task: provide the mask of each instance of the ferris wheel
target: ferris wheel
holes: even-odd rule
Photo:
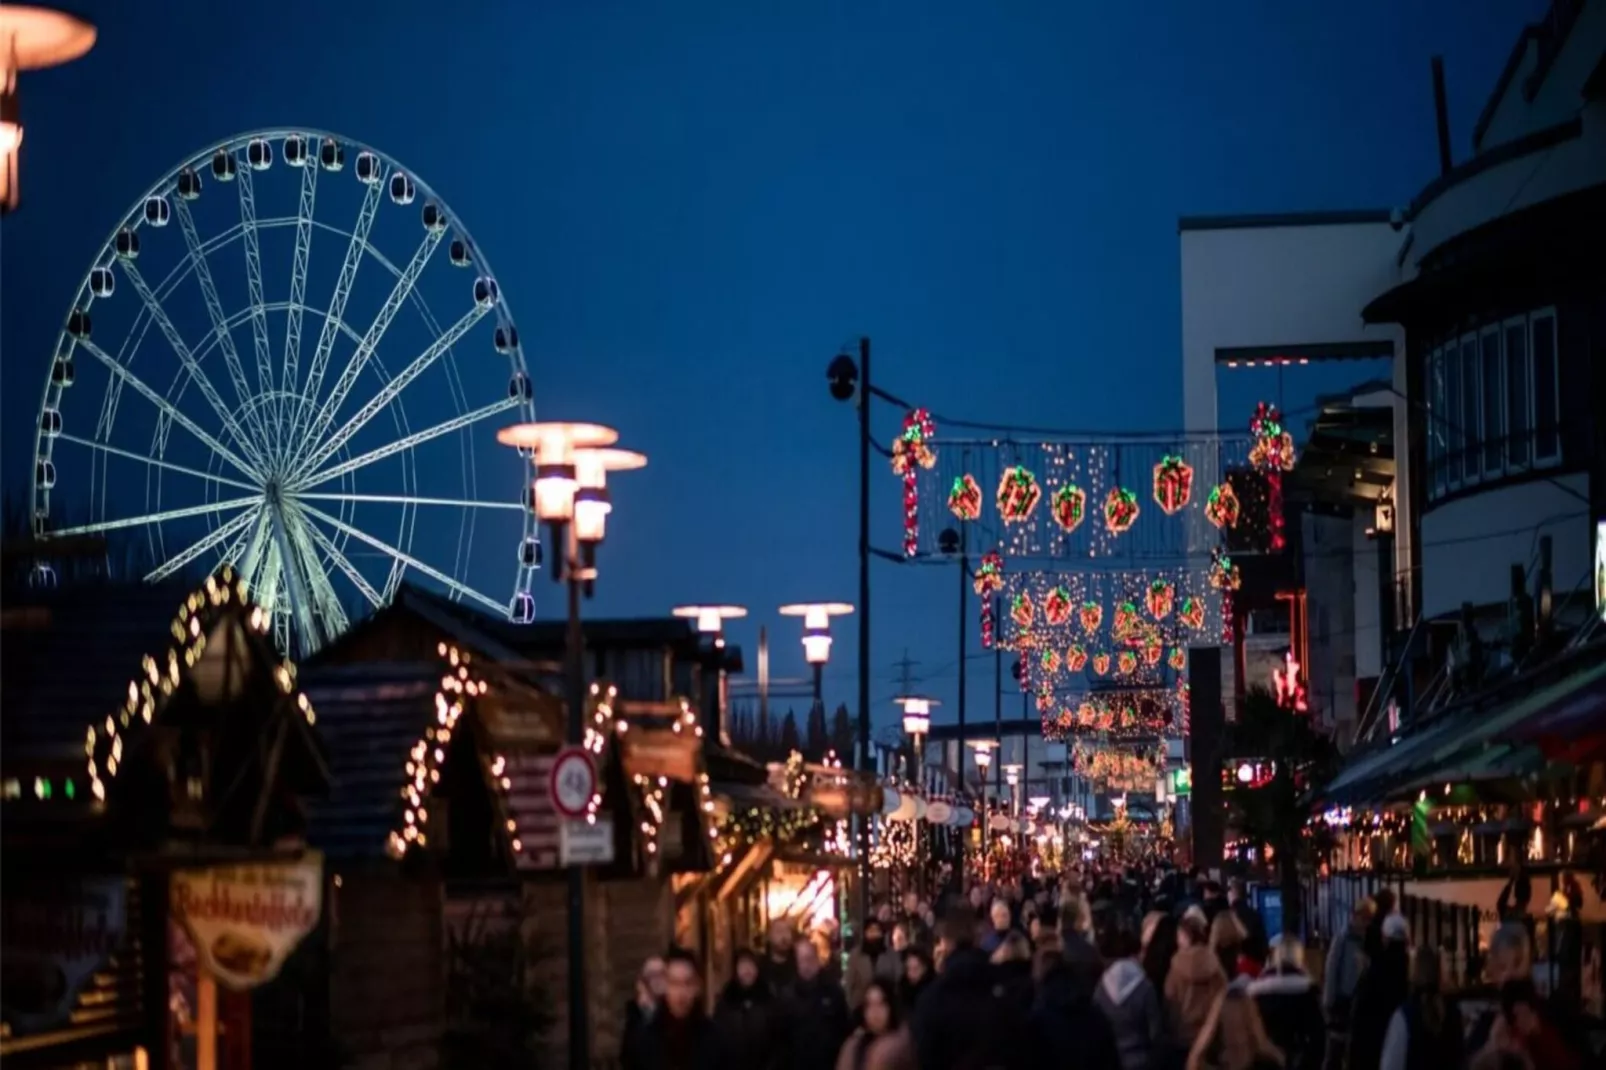
[[[310,129],[245,133],[200,153],[163,177],[124,214],[78,288],[46,376],[34,457],[32,523],[40,539],[104,534],[149,582],[231,562],[272,617],[281,649],[309,653],[342,632],[356,615],[388,602],[405,576],[417,576],[452,597],[522,622],[534,618],[529,585],[540,558],[525,461],[493,443],[496,424],[533,420],[533,392],[514,323],[488,263],[456,215],[419,178],[380,151]],[[50,567],[41,563],[35,581],[52,582]]]

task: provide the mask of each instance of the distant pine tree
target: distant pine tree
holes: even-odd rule
[[[793,752],[801,749],[798,728],[794,711],[788,710],[782,722],[779,744],[782,753],[788,755]]]
[[[856,737],[853,723],[845,704],[839,704],[832,719],[831,744],[837,755],[845,763],[849,763],[855,752]]]
[[[776,728],[772,720],[766,703],[760,705],[757,715],[753,734],[754,744],[753,756],[765,761],[782,760],[783,756],[777,756],[778,742]]]
[[[804,753],[812,761],[820,761],[831,747],[831,738],[828,732],[825,708],[822,702],[816,701],[811,707],[807,724],[807,735]]]

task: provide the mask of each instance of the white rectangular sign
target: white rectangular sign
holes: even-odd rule
[[[598,817],[594,824],[583,819],[562,821],[560,828],[560,863],[563,867],[613,863],[615,858],[614,845],[614,827],[611,817]]]

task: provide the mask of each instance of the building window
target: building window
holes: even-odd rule
[[[1558,343],[1555,309],[1546,308],[1443,341],[1426,354],[1428,496],[1432,500],[1470,485],[1561,462]]]

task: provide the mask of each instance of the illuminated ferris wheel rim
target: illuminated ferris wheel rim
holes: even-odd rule
[[[534,615],[528,587],[539,558],[534,519],[520,493],[502,501],[472,501],[477,482],[467,430],[504,412],[509,420],[533,421],[533,395],[516,329],[488,260],[441,196],[393,157],[364,143],[316,128],[279,127],[239,133],[187,157],[144,192],[118,220],[76,291],[47,373],[36,433],[32,517],[36,535],[62,537],[145,527],[159,540],[161,522],[203,516],[217,522],[208,536],[153,568],[147,579],[158,580],[234,540],[222,555],[238,554],[245,543],[258,559],[246,574],[271,602],[278,584],[307,587],[276,608],[286,646],[292,618],[303,651],[317,646],[348,624],[327,575],[336,568],[371,606],[388,601],[408,569],[429,576],[460,597],[520,620]],[[70,442],[107,461],[113,454],[146,463],[148,505],[151,473],[174,472],[205,480],[209,499],[188,507],[50,530],[57,447]],[[419,506],[461,509],[455,573],[465,572],[477,509],[518,509],[524,514],[511,602],[493,599],[410,553],[412,530]],[[508,392],[501,399],[470,410],[453,347],[486,317],[494,323],[493,346],[509,362]],[[469,312],[443,330],[417,286],[436,249],[450,235],[450,264],[474,270]],[[74,380],[73,357],[85,353],[107,370],[107,398],[92,440],[63,431],[62,399]],[[463,453],[463,499],[421,495],[412,453],[426,442],[458,433]],[[398,207],[420,202],[425,238],[402,269],[371,242],[370,231],[385,194]],[[410,434],[401,393],[440,362],[457,415]],[[284,226],[297,230],[289,302],[263,299],[260,233]],[[142,306],[114,356],[93,341],[90,309],[116,292],[119,273]],[[315,217],[318,180],[349,168],[365,191],[359,216],[349,231]],[[315,231],[347,238],[342,268],[326,308],[307,303],[307,261]],[[429,345],[395,376],[379,352],[386,329],[404,305],[410,303],[433,335]],[[128,387],[158,411],[149,456],[112,446],[116,410]],[[361,334],[343,316],[362,260],[378,263],[394,283],[384,305]],[[186,252],[154,288],[138,272],[139,234],[177,221]],[[192,348],[180,338],[162,302],[193,276],[205,297],[211,331]],[[302,172],[295,215],[256,219],[254,178],[276,166]],[[226,316],[211,277],[215,253],[235,243],[245,247],[249,306]],[[241,220],[202,241],[188,206],[211,184],[237,186]],[[146,385],[130,366],[154,323],[179,365],[165,391]],[[397,546],[353,526],[345,510],[358,500],[402,507]],[[400,456],[405,495],[345,495],[357,470]],[[340,551],[353,540],[392,562],[382,595]],[[176,425],[210,455],[205,473],[166,461],[167,441]],[[384,411],[397,423],[397,439],[353,457],[349,442]],[[209,434],[178,408],[198,405],[197,393],[223,425]],[[354,414],[340,423],[341,405],[376,376],[384,383]],[[218,360],[201,364],[218,349],[236,395],[230,406],[207,376],[218,375]],[[332,349],[341,334],[356,345],[343,368],[331,367]],[[310,310],[318,345],[304,364],[301,327]],[[209,492],[230,484],[251,493],[225,501]],[[284,328],[271,338],[266,322],[269,312],[283,316]],[[236,345],[233,332],[249,321],[253,342]],[[255,357],[256,384],[249,383],[242,350]],[[310,503],[339,500],[338,517]]]

